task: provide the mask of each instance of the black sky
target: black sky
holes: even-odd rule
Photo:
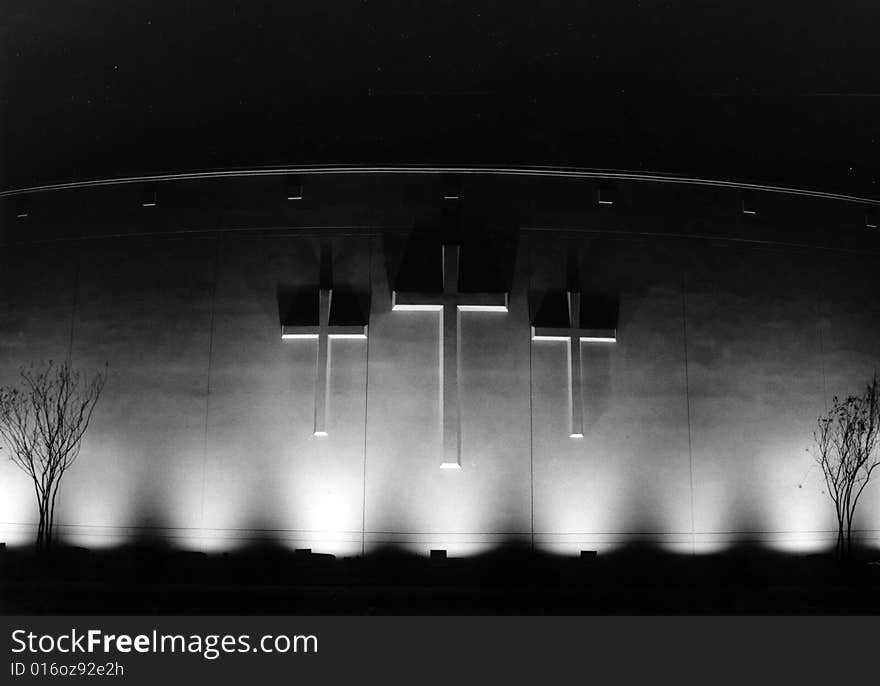
[[[651,171],[782,184],[880,196],[880,9],[877,3],[580,1],[506,2],[380,2],[370,1],[268,2],[0,0],[0,186],[7,188],[52,182],[156,172],[303,163],[434,163],[551,165]]]

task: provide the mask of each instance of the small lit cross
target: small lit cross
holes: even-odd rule
[[[568,308],[569,328],[558,328],[532,327],[532,341],[567,341],[569,380],[570,438],[583,438],[583,404],[581,362],[581,342],[596,343],[613,343],[617,341],[616,329],[588,329],[580,327],[580,293],[568,291],[566,295]]]
[[[443,433],[443,461],[440,466],[444,469],[457,469],[461,468],[460,453],[460,432],[459,375],[460,340],[459,327],[461,312],[508,312],[508,292],[459,292],[459,245],[442,245],[442,262],[443,286],[442,293],[392,292],[392,311],[436,311],[441,313],[439,331],[439,362],[441,385],[441,409]]]
[[[315,410],[314,417],[314,436],[327,436],[326,420],[331,361],[331,352],[330,339],[366,339],[368,326],[364,325],[330,325],[330,316],[333,290],[321,288],[319,292],[319,320],[317,326],[309,325],[282,325],[282,339],[287,340],[308,339],[317,341]]]

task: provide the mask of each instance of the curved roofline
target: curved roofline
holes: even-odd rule
[[[736,181],[682,176],[659,173],[542,166],[500,166],[426,165],[365,165],[299,165],[175,172],[146,175],[67,182],[1,190],[0,198],[55,191],[144,183],[213,179],[276,176],[295,174],[321,175],[332,174],[460,174],[577,179],[596,179],[675,184],[751,190],[875,205],[880,205],[880,198],[875,198],[791,187]]]

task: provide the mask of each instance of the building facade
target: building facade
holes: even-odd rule
[[[72,544],[97,548],[155,539],[183,549],[225,551],[265,542],[339,555],[357,555],[386,548],[469,556],[516,543],[556,554],[619,550],[638,543],[680,553],[711,554],[745,543],[791,552],[827,550],[837,537],[834,512],[810,454],[813,427],[833,396],[859,392],[880,364],[880,238],[871,205],[859,199],[642,178],[601,178],[450,170],[438,172],[330,173],[182,178],[4,194],[0,305],[0,384],[15,383],[21,365],[67,359],[84,372],[109,365],[109,378],[78,460],[64,480],[58,504],[58,534]],[[33,540],[37,515],[28,478],[7,461],[0,464],[0,538],[12,546]],[[880,546],[880,487],[866,490],[856,528],[865,545]]]

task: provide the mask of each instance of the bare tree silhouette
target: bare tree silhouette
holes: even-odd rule
[[[9,459],[31,477],[39,511],[39,520],[36,543],[38,550],[47,550],[52,546],[56,497],[63,477],[79,455],[82,440],[106,381],[106,371],[100,371],[90,378],[86,378],[67,363],[57,364],[51,361],[39,367],[23,367],[20,371],[20,385],[0,388],[0,433],[9,451]]]
[[[880,462],[880,453],[877,449],[880,432],[880,388],[876,372],[861,395],[850,396],[843,400],[835,396],[830,409],[818,419],[818,426],[814,434],[814,456],[823,472],[828,494],[834,505],[838,523],[838,535],[836,553],[839,559],[849,559],[852,553],[852,526],[857,504],[874,470]]]

